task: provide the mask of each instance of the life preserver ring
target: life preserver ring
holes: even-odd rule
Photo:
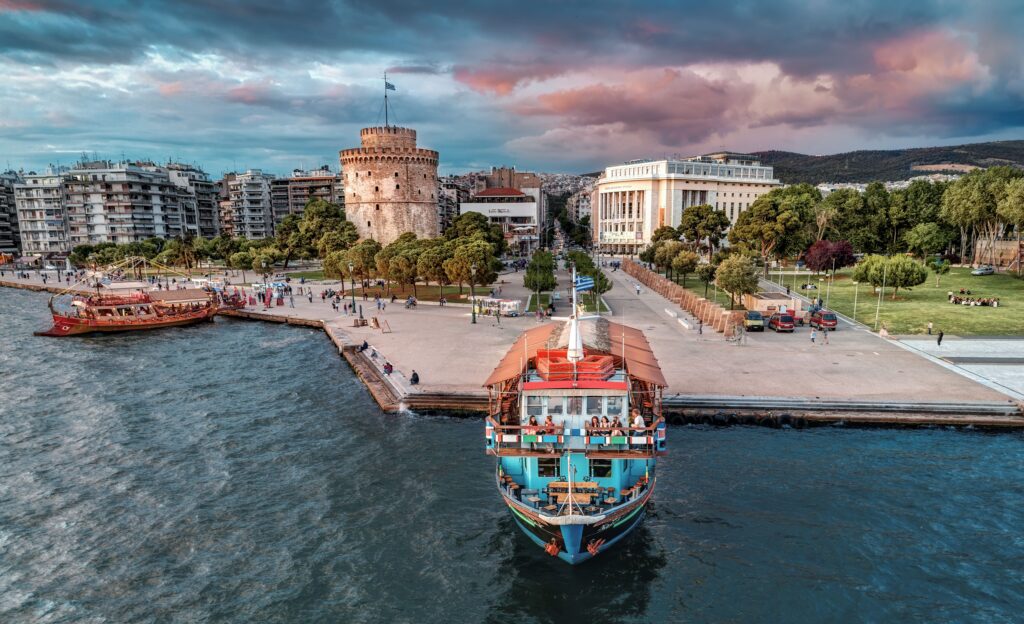
[[[551,542],[547,543],[544,549],[546,553],[552,556],[557,556],[561,549],[557,543],[553,539]]]
[[[59,326],[62,331],[66,331],[70,329],[70,327],[66,325]]]
[[[605,543],[605,539],[601,538],[602,539],[591,540],[587,545],[587,550],[592,556],[596,556],[600,551],[601,546]]]

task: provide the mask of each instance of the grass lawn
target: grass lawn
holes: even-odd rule
[[[713,282],[707,289],[707,299],[721,306],[726,310],[730,309],[730,298],[727,292],[716,288]],[[686,279],[686,284],[684,288],[700,297],[705,297],[705,286],[698,278],[696,274],[687,274]],[[741,310],[745,309],[738,298],[735,302],[734,310]],[[682,276],[674,275],[672,280],[681,285],[683,284],[683,280]]]
[[[879,322],[884,324],[891,334],[925,334],[929,320],[934,324],[933,334],[941,330],[948,334],[961,336],[1016,335],[1024,334],[1024,281],[1008,275],[972,276],[969,268],[953,268],[936,287],[934,274],[930,273],[927,282],[910,290],[899,289],[896,300],[892,299],[893,289],[887,286],[881,302]],[[818,296],[829,299],[829,307],[874,328],[875,313],[879,298],[870,285],[863,283],[856,285],[851,280],[852,268],[838,272],[828,296],[828,280],[819,283],[818,277],[803,273],[797,276],[796,284],[815,283],[819,285]],[[947,298],[948,291],[958,294],[961,288],[971,290],[972,297],[1000,298],[1000,307],[968,306],[949,304]],[[783,277],[784,284],[792,286],[793,276],[786,273]],[[779,275],[772,273],[773,280],[778,281]],[[856,310],[853,309],[856,292]]]
[[[325,279],[323,270],[314,270],[310,271],[290,272],[285,274],[295,280],[299,280],[301,277],[308,281],[312,280],[319,281]]]
[[[581,295],[581,302],[583,303],[586,312],[596,312],[597,306],[588,294],[585,293]],[[556,315],[563,315],[567,307],[568,299],[564,296],[556,302]],[[527,310],[528,313],[536,312],[536,294],[531,294]],[[540,293],[540,300],[542,309],[546,309],[550,301],[550,294],[546,293]],[[601,312],[607,312],[610,310],[605,302],[601,301]]]

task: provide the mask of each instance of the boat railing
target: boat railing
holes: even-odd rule
[[[661,416],[648,426],[642,428],[624,427],[575,428],[559,424],[551,425],[502,425],[491,417],[487,417],[485,424],[485,438],[487,451],[492,454],[503,455],[541,454],[555,450],[569,449],[604,455],[641,456],[651,456],[664,453],[666,449],[667,425]]]

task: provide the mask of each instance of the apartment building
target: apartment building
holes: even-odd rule
[[[14,186],[22,182],[21,175],[13,171],[0,173],[0,253],[15,255],[20,248],[20,236],[15,198]]]
[[[274,217],[271,196],[271,186],[274,176],[253,168],[244,172],[227,174],[221,182],[220,198],[219,203],[220,208],[221,230],[223,234],[250,239],[261,239],[273,236]]]
[[[68,253],[71,249],[64,200],[63,173],[51,170],[42,174],[29,173],[20,184],[14,184],[14,192],[18,223],[20,232],[22,253],[26,255],[42,255],[54,253]]]
[[[332,203],[344,206],[344,184],[342,175],[331,171],[326,165],[319,169],[308,171],[294,169],[290,177],[275,179],[271,181],[271,199],[274,225],[278,224],[289,214],[302,215],[306,204],[311,198],[319,198]]]
[[[165,171],[173,185],[182,191],[181,198],[182,226],[184,231],[195,237],[212,238],[218,235],[220,231],[218,193],[214,183],[204,171],[197,167],[181,163],[169,163],[164,167],[155,167],[155,171]]]

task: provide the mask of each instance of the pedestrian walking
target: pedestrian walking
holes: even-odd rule
[[[941,346],[942,341],[944,336],[944,331],[940,330],[938,335],[937,342],[937,346]]]
[[[290,307],[293,308],[295,307],[294,295],[289,295],[289,299]]]
[[[933,322],[929,321],[927,327],[927,333],[928,335],[932,335],[933,326]]]
[[[815,344],[816,336],[816,331],[818,331],[814,328],[812,328],[810,334],[810,340],[813,346]]]
[[[827,345],[829,344],[830,336],[830,331],[826,329],[824,331],[823,329],[822,339],[823,345]]]
[[[702,335],[703,333],[703,324],[704,324],[702,319],[700,319],[699,322],[698,331],[699,335]]]

